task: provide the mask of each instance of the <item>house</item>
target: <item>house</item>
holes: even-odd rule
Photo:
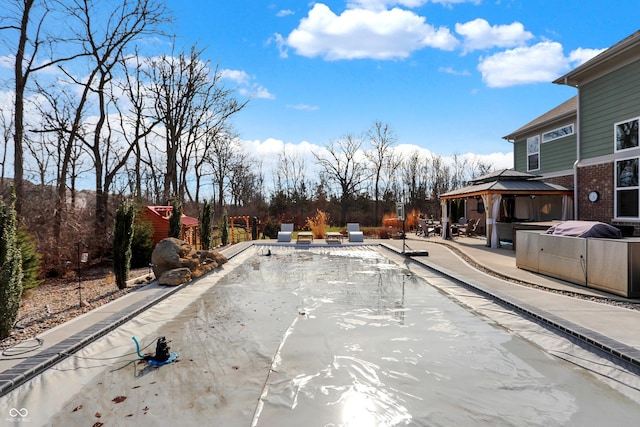
[[[154,247],[159,242],[169,236],[169,220],[173,210],[172,206],[146,206],[143,210],[141,214],[142,219],[151,223],[153,230],[152,238]],[[198,220],[194,218],[182,214],[181,220],[182,224],[182,240],[194,246],[199,245],[198,224]]]
[[[577,89],[577,95],[503,138],[514,145],[514,169],[521,172],[534,173],[547,182],[573,187],[574,195],[574,214],[576,219],[606,222],[617,226],[627,235],[640,234],[640,189],[638,175],[640,156],[640,95],[640,31],[638,31],[553,82],[560,85],[568,85]]]

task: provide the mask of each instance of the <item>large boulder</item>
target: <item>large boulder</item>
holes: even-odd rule
[[[153,251],[151,260],[155,277],[160,279],[166,272],[178,269],[188,269],[190,272],[190,277],[187,281],[199,277],[217,267],[227,262],[226,257],[216,251],[212,250],[205,251],[201,250],[194,250],[191,245],[181,240],[173,238],[166,238],[159,242]],[[186,276],[183,272],[179,274],[176,272],[177,277],[183,277],[183,279],[176,279],[175,277],[170,281],[183,280]]]
[[[177,286],[187,282],[191,281],[192,277],[191,272],[188,268],[179,268],[166,271],[158,278],[158,285]]]

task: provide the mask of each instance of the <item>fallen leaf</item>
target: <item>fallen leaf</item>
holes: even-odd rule
[[[101,418],[101,413],[97,412],[96,411],[95,417],[97,418]]]
[[[75,407],[72,412],[76,412],[82,409],[83,407],[84,406],[80,405],[76,407]]]
[[[116,403],[120,403],[124,401],[128,397],[124,396],[118,396],[113,399],[112,398],[112,402]]]

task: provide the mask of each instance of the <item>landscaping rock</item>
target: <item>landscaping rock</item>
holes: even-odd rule
[[[182,269],[187,268],[190,272],[190,279],[199,277],[217,267],[227,262],[226,257],[214,250],[205,251],[199,250],[194,250],[191,245],[181,240],[173,238],[166,238],[159,242],[156,246],[152,254],[152,261],[155,277],[159,278],[159,284],[163,284],[161,278],[165,272],[177,269]]]
[[[159,285],[173,286],[177,286],[182,284],[187,283],[192,280],[191,270],[188,268],[178,268],[176,269],[168,270],[161,275],[158,280]]]

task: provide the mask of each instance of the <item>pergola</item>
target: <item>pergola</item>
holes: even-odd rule
[[[445,193],[440,196],[442,210],[443,238],[448,237],[447,232],[449,225],[449,202],[453,200],[468,199],[481,199],[485,207],[485,216],[487,247],[497,248],[499,244],[496,222],[500,217],[515,218],[516,198],[520,197],[521,202],[517,206],[520,216],[528,221],[543,220],[549,220],[551,215],[558,214],[557,220],[567,220],[573,217],[573,190],[564,186],[540,181],[538,176],[509,169],[506,169],[490,173],[470,181],[468,186]],[[550,198],[543,196],[562,196]],[[508,199],[509,203],[502,203]]]

